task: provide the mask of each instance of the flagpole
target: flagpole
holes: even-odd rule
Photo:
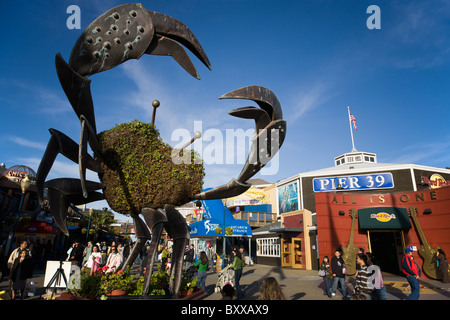
[[[355,147],[353,133],[352,128],[351,119],[349,107],[348,105],[348,116],[350,128],[351,133],[352,145],[352,152],[356,152],[357,151]]]

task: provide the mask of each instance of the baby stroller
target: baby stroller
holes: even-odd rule
[[[219,275],[218,281],[217,281],[215,289],[215,293],[221,293],[222,289],[223,288],[225,284],[231,284],[234,288],[234,271],[231,267],[231,264],[223,269]]]

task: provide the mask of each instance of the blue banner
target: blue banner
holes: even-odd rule
[[[365,190],[376,189],[384,189],[393,188],[394,184],[393,177],[391,173],[379,173],[375,174],[359,175],[347,176],[335,177],[313,178],[313,188],[314,192],[333,191]]]
[[[232,236],[252,236],[252,230],[247,222],[239,219],[235,219],[228,208],[229,207],[224,206],[221,199],[215,199],[213,200],[201,200],[203,208],[205,209],[205,213],[203,215],[205,219],[191,224],[188,226],[191,228],[190,237],[222,237],[227,227],[233,228]],[[217,228],[221,229],[221,233],[216,233]],[[225,229],[224,226],[224,218],[225,220]]]

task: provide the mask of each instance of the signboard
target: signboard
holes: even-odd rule
[[[428,178],[423,176],[422,178],[423,184],[428,185],[433,189],[439,188],[445,186],[449,186],[450,184],[450,182],[445,180],[445,178],[440,175],[435,173]]]
[[[222,229],[223,231],[223,222],[219,222],[213,219],[208,219],[196,222],[189,225],[190,229],[191,229],[190,234],[191,237],[219,237],[223,236]],[[249,225],[245,221],[241,220],[235,220],[234,222],[230,222],[225,224],[226,228],[232,228],[232,236],[252,236],[252,231]],[[216,230],[220,230],[219,234]]]
[[[363,190],[380,189],[385,189],[394,188],[394,184],[393,177],[391,173],[379,173],[375,174],[360,175],[348,176],[335,177],[313,178],[313,188],[314,192],[335,191]]]
[[[299,210],[299,200],[298,185],[297,181],[292,183],[288,184],[277,188],[278,194],[278,198],[279,214]]]
[[[36,174],[34,170],[26,166],[20,165],[16,165],[11,167],[6,171],[2,175],[10,181],[15,182],[20,184],[21,181],[27,176],[32,180],[31,184],[35,184],[35,180]]]
[[[359,228],[362,229],[411,229],[411,223],[408,214],[407,209],[403,208],[391,207],[378,207],[372,208],[359,209],[358,212]]]

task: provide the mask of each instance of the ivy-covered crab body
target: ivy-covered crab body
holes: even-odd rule
[[[192,52],[210,70],[210,64],[205,52],[192,32],[178,20],[156,12],[145,10],[141,4],[129,3],[112,8],[93,21],[80,36],[72,51],[68,64],[58,52],[55,58],[56,69],[61,86],[80,121],[81,129],[79,144],[57,129],[49,129],[51,137],[38,169],[36,180],[39,201],[43,204],[45,187],[47,191],[48,202],[55,222],[67,236],[66,218],[69,206],[82,204],[105,199],[114,211],[133,217],[137,241],[123,267],[131,266],[147,241],[151,240],[147,263],[143,295],[148,293],[154,260],[163,228],[173,240],[170,288],[175,297],[179,292],[183,265],[184,247],[189,238],[190,230],[184,218],[174,207],[198,199],[217,199],[231,197],[245,192],[250,186],[246,182],[274,157],[284,141],[286,130],[286,122],[283,118],[280,104],[273,92],[261,86],[250,86],[231,91],[219,99],[245,99],[255,101],[259,107],[244,107],[229,111],[232,116],[255,120],[256,130],[247,161],[238,177],[221,186],[202,192],[202,184],[204,173],[202,162],[193,151],[189,151],[190,160],[183,154],[183,161],[173,161],[173,155],[185,151],[174,149],[162,141],[153,121],[150,125],[137,121],[118,125],[112,129],[97,134],[93,100],[91,94],[89,76],[111,69],[129,59],[139,59],[143,54],[172,56],[191,76],[199,78],[198,73],[181,44]],[[79,165],[80,179],[62,178],[45,181],[58,154],[63,155]],[[86,170],[97,172],[101,182],[86,181]],[[88,154],[88,144],[93,151],[93,155]]]
[[[136,120],[129,123],[120,124],[112,129],[100,133],[98,137],[104,161],[99,161],[103,173],[99,175],[101,182],[105,185],[103,192],[109,205],[114,211],[126,214],[141,212],[143,208],[162,208],[167,204],[174,206],[180,206],[192,200],[194,196],[202,191],[204,172],[203,164],[195,152],[191,150],[191,159],[188,163],[175,164],[172,160],[172,147],[162,141],[158,131],[152,123],[143,123]]]

